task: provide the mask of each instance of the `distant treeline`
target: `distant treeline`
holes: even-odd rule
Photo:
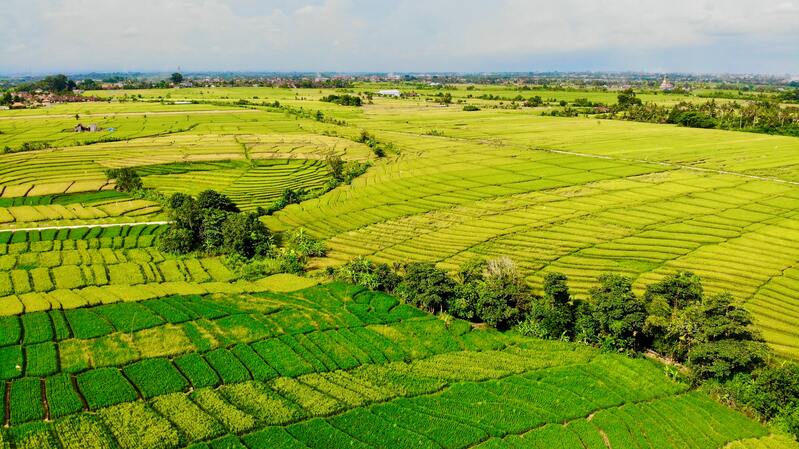
[[[672,106],[641,102],[631,89],[619,95],[617,104],[604,117],[643,122],[676,124],[687,127],[720,129],[782,135],[799,136],[799,107],[782,105],[779,101],[799,100],[799,91],[786,92],[779,98],[764,98],[756,101],[736,102],[718,102],[711,100],[702,103],[680,102]]]

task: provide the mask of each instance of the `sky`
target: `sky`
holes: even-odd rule
[[[283,0],[0,0],[0,73],[11,74],[71,73],[93,71],[208,71],[347,71],[401,72],[598,71],[799,74],[799,0],[337,0],[294,1]]]

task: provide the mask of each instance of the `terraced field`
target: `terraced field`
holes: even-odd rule
[[[260,206],[268,205],[282,194],[285,189],[305,189],[310,192],[321,190],[330,178],[327,166],[324,161],[308,159],[262,159],[249,162],[234,162],[181,164],[147,167],[142,172],[155,174],[144,176],[144,185],[168,194],[179,192],[195,195],[206,189],[212,189],[227,195],[243,210],[253,210]]]
[[[160,251],[154,242],[165,227],[160,204],[115,192],[103,173],[107,168],[134,167],[147,186],[165,194],[215,189],[228,195],[245,211],[267,206],[287,188],[318,190],[329,180],[326,155],[373,164],[364,175],[317,198],[290,206],[263,220],[276,231],[303,229],[326,242],[333,265],[359,255],[386,262],[431,261],[451,270],[473,256],[512,256],[536,289],[549,269],[567,273],[574,293],[582,297],[601,272],[619,272],[635,278],[637,289],[680,268],[700,273],[707,291],[727,290],[747,302],[769,343],[781,356],[799,358],[799,168],[798,139],[633,123],[544,117],[531,109],[466,112],[420,99],[377,99],[359,109],[318,102],[325,90],[257,89],[178,90],[169,94],[207,103],[177,106],[159,103],[164,90],[144,91],[140,102],[64,105],[40,111],[11,111],[0,115],[0,146],[39,141],[55,148],[0,155],[0,380],[4,384],[0,448],[222,449],[372,447],[419,448],[797,448],[796,443],[672,379],[661,365],[568,343],[548,342],[437,319],[388,296],[337,283],[318,285],[318,279],[281,275],[245,281],[218,256],[174,256]],[[101,136],[71,134],[76,112],[85,121],[118,128],[121,140],[100,142]],[[381,159],[357,139],[364,129],[391,151]],[[238,104],[238,100],[279,102],[293,109]],[[314,120],[317,109],[332,121]]]
[[[453,269],[469,257],[509,255],[527,272],[529,282],[538,287],[545,271],[555,269],[567,273],[578,292],[582,294],[601,272],[618,272],[634,277],[639,288],[680,267],[699,273],[709,291],[727,290],[748,303],[769,343],[782,355],[799,359],[798,288],[795,272],[799,259],[797,208],[799,201],[795,155],[799,147],[799,139],[620,122],[540,117],[505,111],[470,113],[394,102],[369,110],[362,124],[403,150],[397,161],[377,167],[353,184],[279,213],[267,221],[272,227],[286,229],[301,226],[328,240],[332,259],[341,262],[359,254],[383,261],[429,260]],[[408,120],[398,121],[398,110]]]
[[[337,283],[284,294],[172,296],[166,298],[29,313],[0,319],[0,350],[3,360],[16,361],[16,366],[3,365],[0,376],[6,383],[3,441],[16,447],[57,448],[265,448],[394,447],[398,448],[537,447],[654,447],[720,447],[737,440],[772,441],[791,447],[754,422],[667,378],[661,368],[649,361],[635,360],[565,343],[539,341],[472,327],[458,320],[448,325],[388,296]]]

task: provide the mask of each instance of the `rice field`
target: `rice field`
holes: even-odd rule
[[[0,146],[47,141],[53,148],[0,155],[0,379],[3,383],[0,448],[220,449],[378,447],[413,448],[797,448],[796,443],[671,378],[659,364],[562,342],[542,341],[434,318],[389,296],[338,283],[318,285],[317,278],[278,275],[244,281],[217,256],[175,257],[155,245],[165,216],[158,203],[115,192],[103,173],[107,168],[134,167],[147,187],[165,194],[213,189],[227,194],[245,211],[267,206],[287,188],[320,191],[331,177],[324,158],[332,152],[346,161],[370,162],[370,169],[351,183],[262,219],[276,232],[302,228],[327,242],[328,256],[320,265],[342,263],[358,255],[385,262],[431,261],[451,271],[471,257],[511,256],[536,289],[549,269],[567,273],[574,293],[582,297],[600,273],[615,272],[633,277],[637,290],[680,268],[699,273],[708,292],[727,290],[746,302],[768,342],[782,357],[799,358],[799,139],[579,118],[542,117],[539,110],[484,109],[473,113],[437,105],[420,97],[400,100],[377,98],[358,109],[318,101],[329,92],[310,89],[245,88],[103,92],[110,95],[142,95],[141,100],[61,105],[38,111],[8,111],[0,114]],[[76,113],[81,121],[112,129],[117,141],[100,141],[105,135],[72,134]],[[392,151],[378,159],[367,145],[355,142],[363,129]],[[548,94],[605,101],[609,93],[553,92]],[[518,92],[458,89],[456,97],[514,94]],[[278,100],[294,112],[257,105]],[[316,110],[340,123],[313,120]],[[182,98],[199,104],[167,104]]]
[[[648,442],[644,447],[723,447],[726,443],[775,439],[765,427],[668,378],[660,365],[559,342],[547,342],[474,328],[461,320],[448,324],[383,294],[336,283],[285,293],[179,295],[142,301],[87,306],[72,310],[50,310],[0,318],[0,352],[3,360],[16,362],[16,368],[0,370],[6,388],[3,441],[18,447],[88,448],[279,447],[396,447],[401,448],[534,447],[585,442],[591,448],[607,440],[615,447],[626,447],[631,441]]]

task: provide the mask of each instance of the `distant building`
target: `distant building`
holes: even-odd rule
[[[659,88],[663,91],[670,91],[674,89],[674,85],[670,82],[668,81],[667,77],[664,76],[664,78]]]
[[[382,96],[400,97],[402,93],[398,90],[394,89],[389,89],[387,90],[379,90],[377,93]]]
[[[90,124],[89,126],[85,126],[79,123],[72,129],[77,133],[86,132],[96,132],[101,130],[103,128],[99,128],[97,124]]]

